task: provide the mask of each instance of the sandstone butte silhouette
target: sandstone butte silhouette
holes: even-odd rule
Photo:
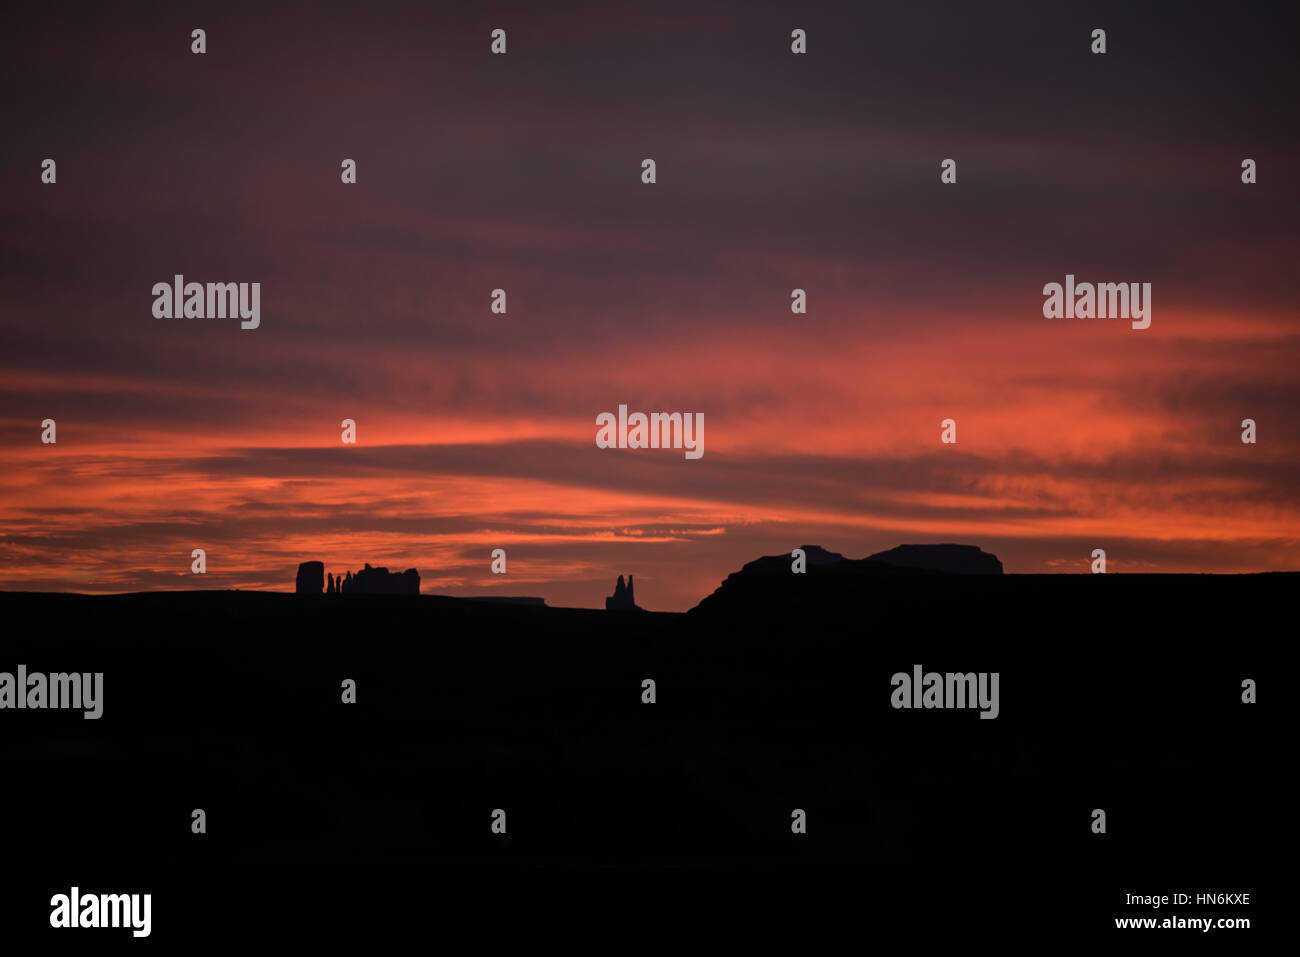
[[[296,582],[296,593],[301,594],[339,594],[409,594],[418,595],[420,590],[420,579],[418,571],[413,567],[401,573],[390,573],[386,567],[373,567],[368,563],[354,575],[349,569],[345,577],[330,574],[326,582],[323,563],[319,561],[306,561],[299,564]]]
[[[605,605],[607,611],[641,610],[635,603],[634,593],[633,576],[629,574],[625,587],[622,574],[618,578],[613,595],[606,598]]]

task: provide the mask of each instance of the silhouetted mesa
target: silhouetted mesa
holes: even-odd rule
[[[816,545],[804,545],[799,547],[804,551],[807,564],[812,566],[832,564],[844,560],[844,556],[838,553],[833,552]]]
[[[364,568],[354,574],[348,570],[346,577],[330,574],[328,594],[405,594],[418,595],[420,591],[420,579],[418,570],[411,568],[399,574],[390,572],[386,567],[374,568],[367,562]],[[296,592],[300,593],[319,594],[326,588],[323,562],[309,561],[299,564]]]
[[[619,575],[613,595],[606,598],[605,605],[607,611],[618,610],[639,610],[635,603],[633,585],[633,579],[630,574],[625,587],[623,575]]]
[[[972,545],[950,544],[904,544],[889,550],[868,556],[868,561],[877,561],[900,567],[924,569],[960,574],[1003,574],[1003,565],[997,557]]]
[[[902,580],[965,573],[1002,574],[1000,560],[972,545],[906,545],[862,559],[849,559],[816,545],[803,545],[805,568],[801,574],[794,571],[795,560],[790,553],[756,559],[729,576],[720,587],[691,610],[691,614],[737,614],[765,616],[851,614],[851,609],[878,605],[882,595],[906,583]]]
[[[324,564],[319,561],[304,561],[298,567],[296,582],[296,594],[320,594],[324,591],[325,581]]]

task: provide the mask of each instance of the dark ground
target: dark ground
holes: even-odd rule
[[[267,920],[282,913],[266,900],[333,902],[340,920],[366,921],[353,893],[438,906],[440,922],[498,901],[508,915],[522,907],[600,909],[637,928],[696,908],[741,920],[856,920],[933,929],[954,920],[1000,941],[1024,921],[1082,934],[1149,911],[1124,906],[1124,893],[1253,891],[1248,909],[1185,908],[1184,916],[1263,916],[1270,876],[1283,865],[1277,839],[1282,652],[1299,576],[951,576],[852,562],[800,576],[760,560],[685,616],[524,607],[443,598],[207,592],[109,596],[0,594],[0,671],[104,671],[104,717],[88,722],[78,712],[0,711],[2,865],[22,900],[42,901],[73,884],[153,888],[158,929],[210,913],[186,889],[220,886]],[[977,711],[893,710],[889,677],[919,662],[928,671],[1000,671],[1000,717],[979,721]],[[1259,681],[1260,704],[1241,703],[1241,680]],[[1090,833],[1092,808],[1106,809],[1108,834]],[[342,679],[357,680],[358,704],[340,703]],[[191,809],[207,811],[208,834],[191,834]],[[791,809],[807,811],[808,834],[791,834]],[[492,809],[506,809],[508,834],[490,833]],[[22,922],[48,918],[48,904],[22,906]],[[657,681],[658,703],[641,704],[641,679]]]

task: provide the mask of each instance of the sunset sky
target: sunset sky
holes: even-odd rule
[[[815,543],[855,558],[905,542],[964,542],[997,554],[1009,573],[1088,572],[1092,548],[1105,548],[1110,572],[1300,570],[1298,139],[1295,11],[1177,4],[1161,15],[1107,2],[993,13],[973,4],[705,3],[311,5],[151,5],[73,10],[37,4],[6,17],[0,211],[0,589],[102,592],[200,588],[292,590],[298,561],[320,558],[329,570],[418,567],[424,593],[540,595],[553,605],[599,606],[619,574],[633,573],[641,606],[685,611],[749,559]],[[261,282],[261,328],[243,331],[236,320],[154,318],[151,287],[180,273],[189,281]],[[1153,283],[1151,328],[1111,319],[1043,319],[1043,286],[1073,273],[1079,281]],[[629,409],[704,413],[704,454],[596,448],[596,415]],[[489,574],[494,547],[508,550],[508,575]],[[808,316],[790,314],[794,287],[808,290]],[[494,27],[508,33],[507,56],[487,52]],[[958,184],[940,184],[940,160],[957,160]],[[940,420],[956,419],[958,444],[940,444]],[[207,550],[207,576],[189,574],[194,547]],[[357,446],[340,443],[341,419],[357,420]],[[808,55],[789,52],[793,28],[807,30]],[[1108,53],[1088,52],[1094,27],[1107,29]],[[58,445],[40,444],[42,419],[56,419]],[[339,182],[344,157],[358,161],[357,185]],[[207,30],[207,54],[190,53],[192,28]],[[1241,443],[1241,419],[1258,422],[1258,444]],[[496,287],[508,291],[507,315],[488,311]],[[39,182],[44,158],[57,160],[57,184]],[[1245,157],[1257,160],[1258,184],[1240,182]],[[640,183],[644,157],[657,161],[656,184]]]

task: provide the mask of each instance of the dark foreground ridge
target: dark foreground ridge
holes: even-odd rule
[[[961,575],[809,552],[808,572],[792,575],[789,555],[752,561],[687,615],[609,612],[440,597],[209,592],[122,595],[0,594],[6,638],[0,670],[103,672],[103,717],[93,721],[61,711],[1,710],[7,775],[5,856],[8,866],[320,866],[485,867],[690,865],[717,868],[847,868],[908,881],[948,874],[965,898],[999,887],[1064,920],[1097,919],[1116,893],[1157,887],[1249,889],[1276,844],[1258,807],[1278,754],[1267,690],[1256,706],[1241,703],[1241,681],[1279,673],[1277,639],[1252,623],[1288,620],[1300,575]],[[996,721],[969,710],[899,710],[891,705],[891,675],[924,671],[999,673],[1001,701]],[[1092,809],[1106,808],[1110,833],[1090,833]],[[206,810],[209,833],[190,833],[191,809]],[[791,833],[792,808],[807,812],[807,833]],[[492,810],[506,810],[508,832],[491,832]],[[356,704],[342,703],[341,686],[354,680]]]

